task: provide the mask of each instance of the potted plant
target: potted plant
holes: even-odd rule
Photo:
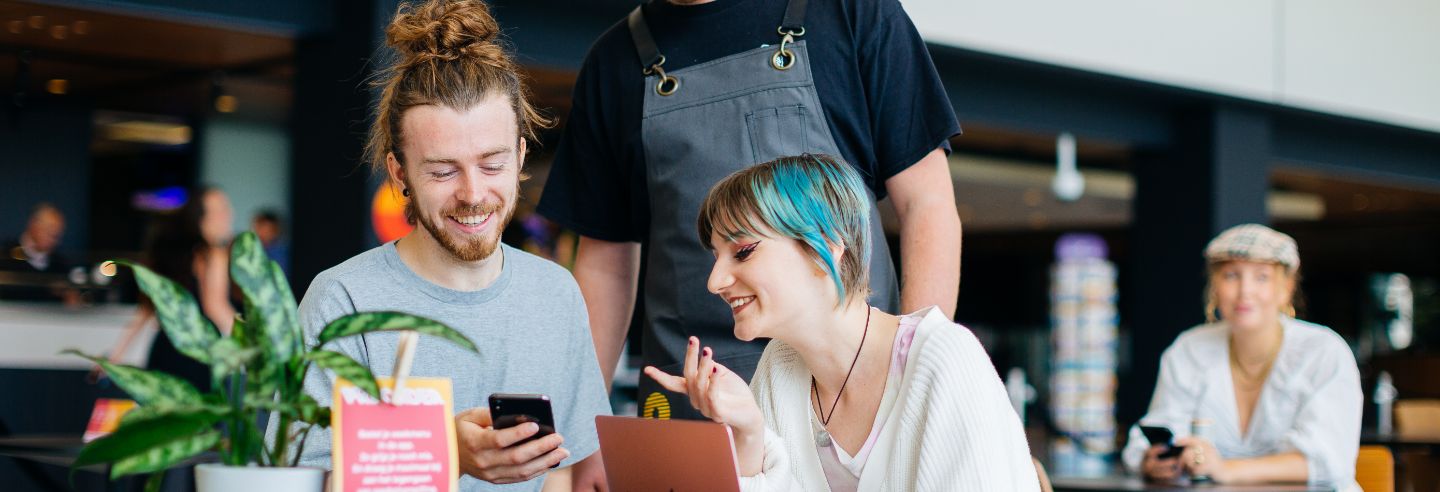
[[[150,472],[146,490],[158,490],[164,471],[206,451],[218,451],[220,464],[201,464],[196,471],[200,492],[218,492],[214,484],[235,486],[237,490],[295,491],[316,492],[323,486],[323,469],[296,468],[297,456],[290,456],[291,443],[303,443],[313,426],[328,427],[331,412],[302,390],[306,372],[315,367],[331,370],[379,400],[381,394],[370,370],[344,354],[322,349],[330,340],[372,332],[409,330],[441,338],[478,353],[475,344],[455,330],[433,320],[397,312],[353,313],[324,326],[312,347],[304,343],[296,302],[281,268],[266,256],[256,236],[248,231],[232,242],[230,276],[243,293],[244,305],[229,336],[223,336],[202,313],[192,295],[178,284],[139,265],[124,261],[108,262],[102,270],[113,276],[116,264],[132,267],[139,288],[151,299],[161,326],[178,351],[212,368],[212,389],[208,394],[172,375],[109,362],[105,358],[71,352],[94,361],[140,405],[124,416],[115,432],[87,444],[76,459],[75,467],[109,463],[111,478]],[[278,421],[280,431],[268,441],[256,421],[265,412]],[[219,476],[241,473],[240,479]]]

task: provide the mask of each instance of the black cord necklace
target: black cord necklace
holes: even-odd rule
[[[873,309],[867,303],[867,317],[860,344],[839,390],[836,395],[829,414],[826,415],[821,404],[817,381],[812,374],[812,390],[815,396],[816,405],[822,428],[816,432],[816,444],[823,447],[830,446],[832,441],[826,428],[838,407],[838,403],[858,361],[868,334],[868,329]]]

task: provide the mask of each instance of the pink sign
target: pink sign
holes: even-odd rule
[[[343,492],[457,492],[458,466],[450,380],[442,378],[409,378],[398,396],[391,389],[394,383],[388,378],[380,378],[381,396],[387,403],[376,401],[347,381],[337,381],[332,412],[333,490]]]

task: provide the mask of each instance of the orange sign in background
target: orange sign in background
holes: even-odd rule
[[[121,418],[129,411],[137,406],[136,402],[126,399],[115,399],[101,398],[96,400],[93,410],[82,439],[87,443],[109,434],[118,428]]]
[[[377,189],[372,199],[372,226],[378,238],[381,243],[393,241],[404,236],[413,230],[413,226],[406,219],[404,211],[405,203],[400,191],[388,181]]]

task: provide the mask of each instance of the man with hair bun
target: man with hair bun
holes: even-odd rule
[[[399,56],[375,78],[382,89],[366,151],[375,172],[383,172],[404,198],[407,218],[419,226],[406,236],[356,256],[317,275],[300,305],[300,316],[311,344],[325,324],[346,314],[362,311],[401,311],[429,317],[457,329],[481,346],[479,357],[443,342],[421,340],[410,374],[453,379],[456,416],[462,490],[539,490],[550,486],[588,488],[604,481],[593,417],[611,413],[590,336],[585,305],[574,279],[561,266],[500,243],[501,234],[515,209],[528,141],[534,139],[536,129],[550,123],[531,106],[517,66],[498,38],[499,27],[484,2],[432,0],[418,5],[402,4],[386,31],[386,42]],[[485,400],[496,392],[547,394],[554,405],[557,433],[522,444],[538,430],[533,424],[494,430]],[[399,340],[396,333],[374,333],[330,343],[327,348],[350,355],[380,376],[389,375]],[[330,467],[329,432],[316,429],[300,452],[302,465]],[[330,404],[334,374],[313,371],[305,382],[307,392],[323,404]]]

